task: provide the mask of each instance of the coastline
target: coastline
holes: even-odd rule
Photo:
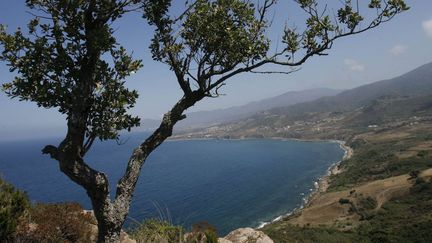
[[[296,208],[285,214],[279,216],[270,221],[264,222],[254,229],[260,229],[270,224],[274,223],[291,216],[296,214],[302,210],[306,207],[310,206],[311,203],[317,198],[319,194],[327,192],[329,185],[330,176],[339,174],[343,171],[339,167],[342,161],[346,160],[352,157],[354,152],[352,148],[347,145],[345,141],[339,140],[310,140],[292,139],[288,139],[284,138],[282,139],[307,142],[322,141],[326,141],[331,142],[338,143],[341,149],[345,151],[343,158],[341,160],[334,163],[327,169],[327,173],[314,182],[315,188],[311,193],[303,198],[303,202],[300,207]],[[273,139],[281,139],[279,138],[270,138]]]
[[[280,215],[270,221],[263,222],[258,226],[254,229],[260,229],[268,225],[279,221],[296,214],[305,208],[311,205],[311,204],[321,193],[325,193],[329,186],[329,180],[332,175],[336,175],[342,172],[342,171],[339,167],[342,161],[346,160],[352,157],[355,151],[345,143],[347,142],[342,140],[328,139],[304,139],[292,138],[278,137],[256,138],[220,138],[208,137],[206,138],[172,138],[166,141],[176,142],[174,141],[191,141],[198,140],[196,141],[215,140],[246,140],[263,139],[274,140],[287,141],[310,142],[326,142],[337,143],[344,152],[344,155],[341,160],[334,163],[330,165],[328,169],[326,174],[318,178],[318,180],[314,182],[315,189],[314,189],[308,194],[304,196],[302,204],[298,207],[285,214]]]
[[[331,176],[334,175],[340,174],[342,171],[341,167],[340,169],[340,164],[345,160],[350,159],[353,155],[353,150],[351,147],[347,146],[345,141],[337,140],[332,140],[335,142],[339,144],[340,148],[344,150],[345,152],[344,156],[343,156],[342,160],[332,164],[328,169],[327,171],[327,175],[324,176],[318,179],[318,181],[316,185],[316,189],[309,197],[307,202],[304,206],[309,206],[320,193],[322,193],[326,192],[329,186]]]

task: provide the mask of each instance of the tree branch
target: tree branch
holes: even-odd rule
[[[138,147],[134,150],[128,162],[127,168],[125,173],[119,181],[117,185],[116,197],[114,203],[117,208],[128,209],[130,200],[143,165],[148,155],[158,147],[165,140],[172,135],[173,129],[175,124],[186,117],[183,112],[200,100],[206,96],[200,91],[193,91],[192,93],[186,94],[176,103],[170,111],[165,114],[163,119],[160,124],[159,128],[154,131],[152,135],[148,138]],[[123,210],[126,212],[129,210]]]

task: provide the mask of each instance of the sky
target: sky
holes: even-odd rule
[[[240,105],[274,96],[290,91],[324,87],[338,89],[348,89],[369,83],[395,77],[407,72],[419,66],[432,61],[432,0],[407,0],[410,10],[401,14],[391,21],[371,31],[336,41],[328,56],[314,57],[302,66],[301,70],[290,75],[274,74],[270,75],[254,74],[243,74],[229,80],[223,90],[224,96],[215,99],[210,98],[199,103],[188,111],[210,110]],[[140,95],[136,107],[130,112],[142,118],[159,119],[182,95],[173,74],[166,65],[152,61],[148,46],[152,35],[152,30],[137,12],[127,15],[114,25],[116,39],[137,57],[143,60],[144,67],[126,81],[128,87],[138,90]],[[49,110],[38,107],[33,103],[8,98],[4,93],[0,92],[0,140],[12,140],[54,136],[65,134],[65,117],[53,109]],[[279,0],[277,7],[271,10],[273,23],[267,34],[274,44],[279,41],[284,25],[301,27],[304,23],[305,15],[292,0]],[[0,0],[0,24],[8,25],[8,31],[13,31],[18,27],[25,27],[31,16],[28,12],[24,0]],[[0,84],[10,82],[13,77],[5,63],[0,63]],[[178,13],[184,6],[182,0],[174,0],[173,13]],[[330,10],[339,4],[338,0],[318,1],[327,2]]]

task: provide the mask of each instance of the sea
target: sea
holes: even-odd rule
[[[345,152],[336,142],[309,142],[275,139],[249,139],[247,140],[185,140],[165,142],[152,153],[146,161],[136,188],[126,226],[131,227],[146,219],[155,218],[169,221],[174,224],[181,225],[188,229],[193,225],[200,222],[207,222],[215,227],[219,235],[223,236],[232,230],[242,227],[258,227],[302,207],[315,186],[319,178],[327,174],[329,167],[343,158]],[[91,209],[91,204],[84,190],[75,184],[59,171],[58,163],[47,156],[41,154],[41,149],[48,144],[58,144],[59,138],[4,142],[0,142],[0,176],[22,190],[26,191],[32,203],[79,202],[85,209]],[[135,133],[122,136],[119,141],[96,142],[85,159],[91,166],[106,173],[110,180],[111,192],[115,192],[115,185],[125,170],[127,162],[133,148],[147,137],[148,133]]]

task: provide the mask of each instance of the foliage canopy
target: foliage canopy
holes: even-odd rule
[[[7,62],[11,72],[17,72],[15,79],[10,83],[3,84],[3,88],[10,97],[17,97],[21,100],[30,100],[45,108],[58,108],[59,112],[65,114],[69,117],[73,112],[82,111],[86,112],[87,137],[97,137],[103,140],[117,138],[119,130],[126,129],[139,125],[139,119],[126,113],[135,103],[138,96],[136,91],[127,89],[124,85],[126,78],[142,66],[141,61],[133,59],[122,46],[118,44],[113,34],[114,30],[109,25],[127,11],[126,1],[51,1],[33,0],[27,1],[27,5],[32,11],[46,13],[47,15],[36,16],[28,25],[28,29],[26,33],[19,28],[14,34],[7,34],[4,26],[0,27],[0,39],[3,49],[0,60]],[[101,58],[104,54],[111,58]]]

